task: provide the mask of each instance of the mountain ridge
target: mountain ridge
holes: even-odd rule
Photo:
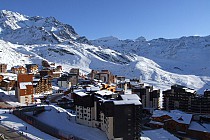
[[[210,36],[202,37],[182,37],[178,39],[166,39],[160,38],[147,41],[144,37],[140,37],[134,40],[129,39],[121,40],[115,37],[109,37],[96,40],[89,40],[85,37],[82,37],[78,35],[72,26],[60,22],[53,17],[49,17],[45,18],[37,16],[31,17],[25,16],[15,12],[10,12],[3,11],[4,15],[0,14],[0,53],[5,54],[0,57],[1,62],[8,63],[9,68],[16,65],[23,65],[27,63],[36,63],[40,65],[43,59],[63,66],[64,70],[67,71],[71,68],[75,67],[80,68],[82,72],[87,73],[94,69],[98,70],[105,69],[110,70],[113,74],[126,76],[128,78],[139,78],[143,81],[163,90],[170,88],[170,85],[175,84],[179,84],[193,88],[202,92],[206,88],[210,88],[210,69],[208,57],[210,54]],[[6,16],[5,12],[10,14]],[[11,19],[7,19],[7,17],[12,17]]]

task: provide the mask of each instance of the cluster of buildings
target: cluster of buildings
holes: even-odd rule
[[[152,117],[151,115],[151,121],[149,122],[149,126],[154,129],[161,128],[163,128],[168,131],[174,134],[178,134],[184,137],[185,136],[196,139],[202,140],[206,140],[210,138],[210,131],[209,116],[207,119],[205,115],[202,116],[188,113],[178,110],[172,110],[168,111],[160,110],[156,110],[153,113]]]
[[[73,91],[72,96],[74,102],[76,113],[76,122],[80,124],[98,128],[105,132],[109,140],[110,139],[114,139],[118,140],[129,139],[137,140],[140,139],[142,113],[143,109],[150,111],[152,110],[159,109],[160,105],[159,100],[160,94],[160,90],[155,90],[152,86],[146,85],[137,79],[127,79],[123,76],[112,75],[110,71],[106,70],[98,71],[93,70],[88,76],[89,76],[88,80],[82,80],[79,87]]]
[[[140,139],[142,112],[145,111],[153,114],[149,126],[152,128],[163,128],[171,132],[181,132],[189,135],[193,137],[195,133],[202,133],[206,136],[200,139],[210,138],[210,129],[205,132],[195,129],[197,127],[204,129],[208,128],[208,124],[198,123],[201,119],[195,121],[193,113],[200,114],[210,114],[210,90],[206,90],[203,95],[197,94],[195,90],[179,85],[172,85],[170,90],[163,91],[163,99],[162,110],[160,110],[160,90],[141,82],[139,79],[127,79],[123,76],[114,75],[108,70],[103,70],[99,71],[93,70],[86,76],[81,76],[80,72],[78,68],[74,68],[67,72],[62,72],[62,66],[55,66],[55,64],[50,64],[46,61],[43,61],[41,69],[37,64],[28,64],[24,66],[16,66],[11,68],[10,72],[16,75],[16,78],[6,77],[2,74],[0,74],[0,88],[7,90],[14,89],[19,102],[27,105],[36,103],[35,96],[44,93],[53,93],[52,82],[55,78],[56,83],[60,88],[61,92],[68,91],[65,93],[70,93],[72,100],[73,98],[76,114],[76,122],[86,126],[98,128],[105,132],[109,140],[110,139],[122,140],[125,139],[132,139],[136,140]],[[7,73],[7,64],[0,64],[0,73]]]
[[[184,86],[178,85],[172,85],[170,90],[163,91],[163,109],[166,110],[172,110],[177,109],[185,112],[192,113],[210,114],[210,90],[208,90],[204,91],[204,94],[197,94],[197,92],[195,90],[188,88]]]
[[[24,66],[15,66],[10,69],[12,70],[7,70],[7,64],[0,64],[0,88],[7,91],[11,90],[15,90],[15,95],[20,103],[27,104],[27,105],[36,103],[35,96],[37,95],[46,94],[50,94],[53,92],[52,89],[52,80],[54,79],[61,78],[62,76],[62,66],[56,66],[56,68],[54,64],[49,64],[45,61],[44,61],[42,66],[39,70],[39,66],[36,64],[27,64]],[[74,84],[76,84],[78,80],[78,73],[73,75],[76,77],[72,77],[70,81]],[[76,69],[72,69],[71,73],[75,73]]]

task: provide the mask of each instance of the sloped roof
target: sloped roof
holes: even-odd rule
[[[193,121],[192,121],[189,127],[189,130],[193,130],[202,132],[206,132],[210,133],[210,124],[204,123],[200,123]]]
[[[190,124],[192,118],[192,114],[188,114],[181,111],[177,111],[177,109],[175,112],[175,110],[171,112],[159,110],[155,110],[153,113],[152,117],[160,117],[166,115],[167,115],[172,118],[170,119],[173,120],[179,123],[186,124]]]

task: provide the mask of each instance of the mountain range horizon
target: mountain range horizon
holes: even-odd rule
[[[80,68],[82,72],[87,73],[94,69],[98,70],[103,69],[108,69],[114,74],[119,75],[123,75],[129,78],[139,78],[143,81],[163,90],[168,89],[173,84],[180,84],[196,90],[201,93],[205,89],[210,87],[210,61],[208,58],[210,55],[210,36],[193,36],[170,39],[161,38],[149,40],[141,36],[134,40],[130,39],[122,40],[112,36],[99,38],[94,40],[89,40],[84,36],[80,36],[71,25],[65,24],[57,20],[53,17],[46,17],[46,18],[38,16],[29,17],[16,12],[2,10],[0,13],[0,48],[2,55],[0,58],[1,63],[8,63],[9,68],[16,65],[23,65],[29,63],[36,63],[41,65],[41,60],[46,60],[63,66],[65,71],[68,71],[70,68],[75,67]]]

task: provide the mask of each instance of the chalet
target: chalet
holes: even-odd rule
[[[187,133],[187,131],[190,125],[192,118],[192,114],[187,114],[181,111],[176,110],[172,110],[169,112],[167,111],[155,110],[151,118],[150,125],[153,128],[158,128],[162,127],[167,130],[170,131],[174,132],[178,132]]]
[[[15,74],[24,74],[28,71],[27,70],[25,67],[21,66],[15,66],[11,68],[11,72]]]
[[[17,78],[17,88],[15,93],[18,98],[18,101],[21,103],[28,104],[26,105],[30,104],[34,102],[34,98],[33,96],[34,92],[33,83],[33,74],[19,74]]]
[[[7,64],[5,64],[1,63],[0,66],[0,73],[6,73],[7,71]]]
[[[38,71],[38,65],[36,64],[26,64],[27,73],[32,73],[36,74]]]

